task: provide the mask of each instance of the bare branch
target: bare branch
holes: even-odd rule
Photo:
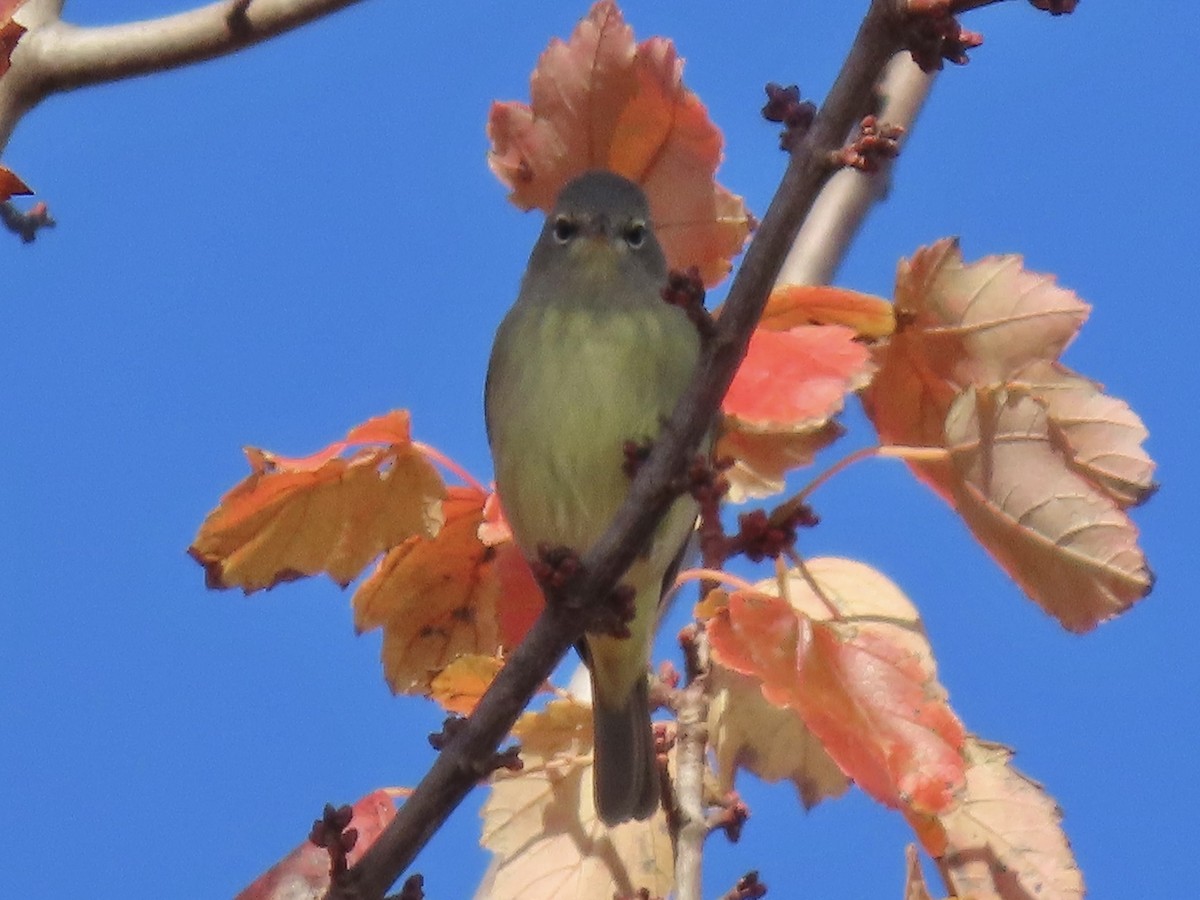
[[[779,283],[810,285],[830,283],[871,207],[885,196],[889,188],[893,166],[885,164],[875,174],[844,168],[830,179],[804,223],[789,253],[779,277]],[[890,62],[880,87],[883,100],[878,116],[881,121],[901,126],[910,131],[933,84],[934,74],[922,72],[907,53],[899,53]]]
[[[361,0],[223,0],[193,10],[156,19],[107,26],[79,27],[60,20],[61,0],[30,0],[15,18],[29,29],[13,52],[11,69],[0,82],[0,151],[5,146],[19,118],[49,94],[169,69],[225,55],[275,36],[356,3]]]
[[[701,900],[703,848],[709,833],[704,801],[705,755],[709,738],[707,724],[709,704],[708,688],[709,655],[707,638],[701,628],[693,628],[681,635],[689,661],[690,684],[677,693],[676,710],[678,721],[676,756],[675,799],[679,824],[676,846],[676,895],[679,900]]]

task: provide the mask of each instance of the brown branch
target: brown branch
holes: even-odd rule
[[[697,373],[631,486],[629,495],[604,535],[583,559],[584,574],[573,588],[574,606],[603,602],[646,542],[674,497],[679,474],[686,469],[709,425],[740,361],[790,245],[830,173],[827,156],[840,145],[869,102],[882,69],[899,47],[895,0],[872,0],[844,65],[813,125],[793,148],[785,175],[734,279],[714,336],[705,345]],[[457,734],[381,836],[352,869],[347,880],[331,889],[330,897],[381,898],[481,776],[483,767],[532,695],[580,633],[579,617],[565,612],[566,604],[550,604]]]
[[[268,39],[339,10],[361,0],[225,0],[161,18],[107,26],[78,27],[57,18],[62,3],[39,0],[31,11],[20,10],[16,18],[29,29],[12,55],[12,67],[0,82],[0,151],[5,145],[20,117],[52,93],[170,69],[222,56]]]

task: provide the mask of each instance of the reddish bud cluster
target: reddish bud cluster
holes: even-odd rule
[[[710,816],[707,823],[710,831],[720,830],[724,831],[728,840],[732,843],[738,842],[743,828],[750,815],[749,809],[736,792],[730,792],[718,812]],[[756,872],[751,874],[757,882]]]
[[[328,851],[331,863],[331,876],[336,879],[347,871],[347,854],[354,848],[358,838],[358,830],[349,827],[353,817],[353,808],[348,804],[336,808],[327,803],[324,808],[322,818],[314,821],[308,839],[311,843]]]
[[[669,273],[667,284],[661,292],[662,299],[669,304],[680,307],[696,327],[702,338],[707,339],[715,335],[715,323],[704,306],[706,292],[699,269],[693,265],[685,271],[673,270]]]
[[[785,127],[780,138],[780,145],[782,149],[790,151],[811,126],[817,113],[817,108],[811,101],[801,101],[799,88],[795,84],[785,87],[775,83],[769,83],[764,87],[768,99],[762,110],[763,117],[768,121],[782,123]]]
[[[724,900],[757,900],[767,894],[767,886],[759,878],[757,871],[752,871],[741,877],[733,890],[725,895]]]
[[[649,456],[653,446],[653,441],[640,441],[628,440],[623,443],[622,448],[624,459],[622,466],[623,473],[631,479],[635,477],[641,466]]]
[[[786,550],[794,546],[798,527],[812,527],[817,521],[810,508],[802,506],[797,510],[780,518],[771,517],[763,510],[756,510],[739,515],[739,533],[730,542],[732,553],[740,552],[753,562],[760,562],[766,558],[776,558]]]
[[[907,46],[915,62],[926,72],[941,70],[944,59],[959,65],[968,63],[967,51],[983,44],[983,35],[962,28],[952,13],[953,7],[952,0],[910,0],[908,8],[909,15]],[[1054,5],[1063,5],[1062,0],[1040,0]]]
[[[531,562],[531,568],[536,579],[546,592],[552,594],[559,593],[578,577],[583,569],[577,553],[569,547],[543,544],[537,546],[538,558]]]
[[[860,122],[860,133],[857,139],[833,154],[833,161],[836,165],[850,167],[866,173],[872,173],[879,170],[882,160],[896,157],[899,152],[899,140],[905,131],[902,127],[879,121],[875,115],[868,115]]]
[[[406,879],[401,891],[398,896],[398,900],[424,900],[425,894],[423,889],[424,885],[423,877],[420,873],[412,875]]]

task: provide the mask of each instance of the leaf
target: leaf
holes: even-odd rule
[[[709,676],[712,688],[708,723],[711,745],[715,753],[719,789],[726,794],[735,787],[735,770],[743,769],[766,781],[774,783],[786,778],[794,782],[805,809],[810,809],[824,798],[840,796],[849,788],[850,781],[825,751],[818,740],[793,711],[773,705],[764,699],[758,680],[713,663]]]
[[[485,503],[483,519],[479,529],[479,540],[494,551],[493,570],[500,583],[500,598],[498,602],[499,626],[503,646],[511,648],[519,644],[544,608],[543,594],[505,519],[498,496],[493,491]]]
[[[1157,489],[1153,479],[1155,464],[1140,445],[1149,435],[1140,418],[1122,401],[1103,395],[1101,386],[1076,374],[1062,364],[1038,362],[1024,369],[1013,380],[1011,389],[1028,394],[1044,405],[1055,444],[1066,456],[1069,465],[1103,491],[1122,508],[1141,504]]]
[[[781,491],[787,470],[810,463],[813,455],[841,433],[830,420],[842,410],[846,394],[864,387],[874,369],[868,349],[858,341],[853,329],[840,325],[799,325],[783,332],[760,327],[753,333],[747,352],[723,401],[723,421],[715,458],[731,457],[736,464],[728,474],[733,502]]]
[[[892,304],[883,298],[846,289],[829,286],[784,284],[772,289],[758,326],[773,331],[785,331],[801,325],[842,325],[853,329],[860,338],[875,340],[891,335],[895,329],[895,317]]]
[[[236,900],[318,900],[325,897],[330,887],[330,857],[328,851],[304,839],[295,849],[236,896]],[[353,804],[353,815],[349,827],[357,831],[357,841],[347,855],[348,864],[355,865],[395,816],[396,808],[388,791],[377,790],[361,798]]]
[[[408,412],[392,412],[352,429],[346,439],[304,459],[291,459],[253,448],[246,449],[253,473],[227,493],[204,521],[189,552],[204,567],[209,588],[241,587],[247,593],[323,571],[344,587],[376,556],[415,535],[434,535],[442,525],[442,500],[446,490],[438,472],[411,440]]]
[[[712,285],[728,274],[733,256],[740,252],[752,225],[743,201],[715,183],[714,174],[721,157],[722,138],[699,99],[682,84],[682,65],[671,42],[657,37],[637,44],[615,1],[598,0],[565,43],[555,38],[540,58],[531,80],[531,103],[494,103],[488,117],[489,165],[500,180],[513,190],[509,198],[522,209],[550,210],[561,188],[574,176],[592,168],[608,169],[639,183],[647,194],[656,231],[671,268],[698,267],[706,283]]]
[[[1147,431],[1127,405],[1103,395],[1098,387],[1056,361],[1088,314],[1088,306],[1048,277],[1023,270],[1019,256],[992,257],[964,265],[956,242],[947,239],[920,251],[899,267],[896,289],[897,317],[904,324],[878,353],[880,369],[863,395],[863,403],[884,444],[946,449],[944,459],[909,462],[911,471],[957,510],[986,549],[1031,598],[1073,631],[1084,631],[1121,612],[1148,593],[1154,579],[1136,542],[1137,530],[1122,510],[1147,498],[1154,490],[1152,461],[1140,447]]]
[[[431,683],[430,696],[448,711],[466,716],[471,714],[481,698],[504,664],[502,658],[472,654],[458,657],[434,676]]]
[[[491,551],[477,538],[486,496],[475,488],[451,487],[444,503],[445,524],[434,537],[412,536],[390,551],[357,589],[352,600],[356,630],[361,633],[383,627],[382,658],[385,676],[395,693],[429,693],[433,676],[460,656],[468,654],[496,655],[500,650],[497,607],[500,587],[491,570]]]
[[[724,473],[730,484],[727,499],[733,503],[741,503],[748,499],[766,497],[784,490],[786,474],[791,470],[811,464],[816,454],[842,436],[844,430],[837,422],[829,421],[810,430],[803,430],[797,433],[744,431],[735,424],[725,424],[714,451],[714,459],[731,459],[734,465]]]
[[[9,69],[11,64],[11,56],[18,42],[26,31],[25,27],[12,20],[12,16],[26,0],[0,0],[0,76],[4,75]],[[30,193],[26,191],[15,191],[12,193]]]
[[[906,879],[904,895],[904,900],[932,900],[927,887],[920,865],[918,853],[915,845],[908,844],[905,852],[906,860]]]
[[[949,850],[943,859],[958,896],[1018,900],[1035,897],[1045,900],[1080,900],[1084,895],[1083,879],[1061,827],[1061,812],[1042,787],[1011,766],[1012,750],[971,736],[964,747],[968,761],[966,792],[959,807],[938,817],[946,832]]]
[[[524,769],[516,774],[502,770],[493,775],[491,791],[481,813],[484,821],[481,843],[494,854],[493,862],[477,895],[492,900],[551,900],[563,897],[604,900],[617,896],[633,896],[639,888],[648,888],[650,896],[667,896],[673,885],[673,849],[663,810],[644,822],[629,822],[608,830],[595,816],[592,786],[592,719],[590,707],[572,700],[554,700],[541,712],[523,714],[513,733],[521,741]]]
[[[930,814],[950,808],[963,784],[962,727],[948,705],[945,690],[937,683],[934,662],[914,607],[893,584],[872,568],[848,559],[817,559],[808,564],[808,572],[822,591],[819,597],[799,572],[788,573],[787,600],[767,593],[778,589],[772,581],[761,583],[754,592],[735,592],[707,623],[715,662],[759,680],[766,701],[797,713],[842,771],[879,802],[911,813]]]
[[[15,195],[29,195],[34,192],[14,173],[4,166],[0,166],[0,202],[6,201]]]
[[[1005,392],[993,394],[968,389],[950,410],[945,429],[955,476],[948,484],[957,510],[986,549],[1030,597],[1072,631],[1083,632],[1121,612],[1148,593],[1154,579],[1137,544],[1138,530],[1107,494],[1066,465],[1053,439],[1046,410],[1031,397]]]

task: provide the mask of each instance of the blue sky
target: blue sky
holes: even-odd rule
[[[375,0],[244,54],[194,68],[54,98],[24,120],[5,155],[61,222],[29,248],[0,234],[5,289],[0,311],[2,601],[0,605],[0,793],[21,837],[0,849],[11,897],[229,896],[299,841],[325,801],[350,801],[378,786],[415,784],[433,757],[424,737],[441,719],[430,703],[391,697],[379,672],[377,635],[354,637],[347,594],[321,579],[259,595],[209,592],[185,551],[206,511],[245,471],[245,443],[297,456],[315,450],[372,414],[409,407],[417,436],[488,477],[480,395],[492,330],[512,299],[539,221],[512,208],[485,164],[484,122],[491,99],[526,99],[530,69],[551,35],[566,36],[588,4],[494,3],[408,6]],[[1095,306],[1065,361],[1132,404],[1148,424],[1162,491],[1135,515],[1159,583],[1148,601],[1084,639],[1065,633],[1007,582],[945,506],[892,462],[856,466],[815,495],[822,526],[804,535],[803,552],[861,557],[896,580],[921,609],[954,705],[971,730],[1018,748],[1017,765],[1054,794],[1094,898],[1186,896],[1200,824],[1195,758],[1200,667],[1193,559],[1200,480],[1193,465],[1196,301],[1199,124],[1186,93],[1200,76],[1200,59],[1182,36],[1200,34],[1197,5],[1083,3],[1075,16],[1052,19],[1013,2],[968,17],[988,39],[968,67],[945,72],[899,166],[891,198],[872,215],[836,281],[887,295],[898,258],[943,235],[961,234],[966,257],[1018,251]],[[627,1],[623,7],[638,36],[671,35],[688,61],[686,76],[727,136],[721,180],[762,213],[783,169],[773,127],[758,118],[765,81],[794,82],[819,99],[835,74],[865,3],[682,4]],[[717,897],[744,871],[757,868],[776,896],[899,897],[907,828],[857,792],[802,816],[791,788],[744,782],[753,817],[739,847],[712,840],[706,894]],[[477,849],[479,793],[450,821],[418,862],[432,897],[468,897],[487,861]],[[69,3],[74,22],[120,21],[188,8],[166,0]],[[847,449],[870,440],[855,409]]]

